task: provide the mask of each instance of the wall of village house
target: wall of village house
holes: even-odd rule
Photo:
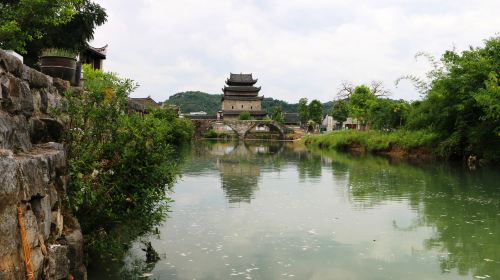
[[[262,110],[261,104],[260,100],[251,101],[233,100],[224,100],[222,103],[222,110],[228,110],[249,111],[258,111]]]

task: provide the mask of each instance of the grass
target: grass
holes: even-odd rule
[[[430,147],[434,146],[438,136],[434,133],[422,130],[418,131],[398,130],[390,132],[346,130],[344,131],[336,131],[325,134],[317,135],[306,135],[301,141],[308,146],[316,146],[323,149],[331,149],[344,150],[348,149],[354,145],[359,145],[367,151],[373,152],[385,150],[390,148],[396,146],[405,150],[409,150],[422,147]]]

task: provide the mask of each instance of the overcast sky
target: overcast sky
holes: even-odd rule
[[[492,37],[500,31],[500,0],[487,1],[373,0],[346,1],[342,0],[203,0],[134,0],[95,0],[108,10],[108,22],[97,29],[93,45],[99,47],[109,43],[107,59],[104,64],[105,69],[139,82],[140,88],[131,96],[140,97],[150,96],[158,101],[164,101],[171,95],[181,91],[196,90],[219,94],[229,73],[254,73],[263,96],[295,102],[302,97],[327,101],[334,99],[342,80],[359,84],[381,79],[393,93],[391,97],[412,100],[420,99],[419,94],[407,83],[396,88],[393,81],[403,74],[423,75],[430,66],[423,60],[415,60],[414,55],[421,50],[439,57],[446,49],[462,50],[471,46],[480,46],[486,38]]]

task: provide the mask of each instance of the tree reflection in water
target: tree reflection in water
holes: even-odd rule
[[[424,242],[426,250],[436,249],[444,253],[438,258],[443,274],[455,269],[462,275],[470,274],[491,279],[500,279],[500,191],[499,186],[500,172],[487,168],[471,171],[463,167],[437,163],[418,166],[405,163],[392,164],[390,160],[382,157],[362,157],[332,152],[314,151],[315,156],[332,158],[332,171],[334,176],[341,174],[349,174],[346,178],[353,205],[361,209],[370,208],[395,200],[407,200],[412,208],[420,215],[409,227],[401,228],[394,222],[395,229],[415,231],[420,227],[427,226],[435,228],[435,234]]]

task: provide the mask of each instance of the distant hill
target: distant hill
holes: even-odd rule
[[[220,110],[221,100],[222,94],[213,94],[197,91],[189,91],[177,93],[171,96],[165,102],[169,104],[173,104],[180,107],[182,112],[187,113],[191,112],[204,111],[211,115],[215,114],[216,112]],[[271,114],[274,107],[281,106],[284,112],[297,112],[298,103],[289,103],[285,101],[274,99],[270,97],[265,97],[262,102],[263,109]],[[330,112],[331,108],[332,102],[323,103],[324,107],[324,112]]]
[[[169,99],[165,101],[166,103],[173,104],[180,107],[182,113],[186,113],[193,112],[204,111],[211,115],[215,114],[220,108],[222,94],[211,94],[203,92],[197,91],[189,91],[177,93],[169,97]]]

